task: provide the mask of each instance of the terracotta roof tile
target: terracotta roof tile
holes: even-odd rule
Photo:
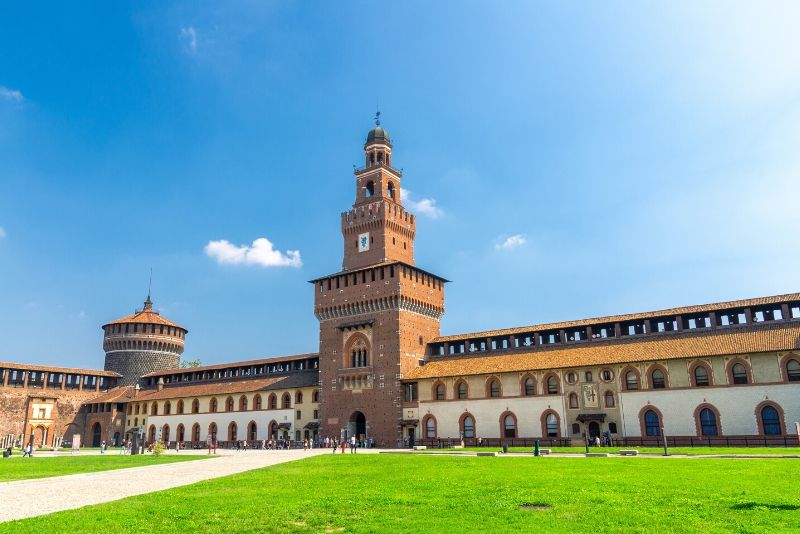
[[[166,399],[194,397],[212,395],[225,395],[257,391],[267,391],[271,390],[313,386],[317,384],[319,380],[317,371],[306,371],[265,378],[240,380],[232,380],[196,383],[186,383],[166,385],[161,391],[155,389],[149,390],[141,390],[135,400],[148,401]]]
[[[780,303],[790,301],[800,301],[800,293],[787,294],[699,305],[680,307],[654,311],[601,317],[509,328],[444,336],[432,339],[430,343],[444,342],[504,335],[510,335],[527,332],[552,330],[597,324],[604,324],[629,321],[639,319],[660,317],[674,315],[689,315],[693,314],[733,308]]]
[[[121,377],[121,374],[112,371],[59,367],[55,366],[37,365],[22,363],[0,362],[0,368],[48,372],[74,374],[80,374],[111,377]]]
[[[121,387],[115,388],[98,396],[88,400],[85,403],[89,404],[94,403],[123,402],[128,402],[134,400],[135,394],[135,388],[132,386]]]
[[[774,351],[793,350],[800,348],[800,322],[794,321],[755,326],[725,328],[659,336],[593,341],[567,347],[542,348],[525,352],[519,351],[507,352],[500,355],[488,355],[484,352],[479,355],[435,357],[423,366],[416,368],[406,375],[403,379],[415,379],[535,370],[541,370],[624,363]]]
[[[316,357],[318,357],[319,353],[310,353],[306,354],[291,355],[275,357],[253,360],[224,363],[197,367],[191,367],[160,371],[154,372],[144,375],[145,378],[159,376],[163,376],[182,373],[232,368],[275,363],[279,363]]]
[[[161,316],[159,313],[152,310],[143,310],[110,322],[103,325],[103,327],[114,324],[124,324],[128,323],[147,324],[156,324],[175,327],[179,328],[188,332],[186,328]]]

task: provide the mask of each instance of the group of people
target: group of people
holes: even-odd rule
[[[349,439],[345,438],[341,439],[325,437],[322,442],[323,447],[327,448],[331,448],[333,453],[336,453],[337,449],[341,449],[341,453],[344,453],[346,448],[350,448],[350,453],[355,454],[358,448],[371,448],[374,444],[373,438],[359,439],[355,436],[351,436]]]

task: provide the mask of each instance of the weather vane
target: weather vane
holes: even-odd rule
[[[375,122],[376,126],[380,126],[380,117],[381,113],[380,111],[376,111],[375,118]]]

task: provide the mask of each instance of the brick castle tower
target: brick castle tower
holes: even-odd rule
[[[165,318],[153,309],[152,302],[148,294],[142,310],[137,310],[133,314],[103,325],[104,334],[105,370],[119,372],[122,376],[118,383],[121,386],[135,385],[143,375],[153,372],[179,368],[180,357],[184,350],[185,335],[189,332],[185,328]]]
[[[414,431],[414,422],[404,421],[401,407],[404,394],[414,397],[415,391],[404,392],[400,383],[401,376],[419,365],[424,356],[427,342],[440,334],[440,319],[444,312],[444,279],[417,268],[414,260],[415,216],[404,209],[401,197],[401,173],[392,167],[392,146],[388,132],[376,121],[376,127],[369,132],[364,146],[366,167],[355,171],[355,202],[350,210],[341,214],[341,229],[344,241],[343,270],[312,281],[315,285],[315,314],[320,323],[320,410],[321,435],[335,437],[371,437],[380,445],[393,446]],[[404,424],[412,426],[404,432]]]

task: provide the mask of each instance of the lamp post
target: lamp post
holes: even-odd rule
[[[664,456],[669,456],[670,454],[668,448],[667,438],[664,432],[664,428],[662,424],[661,431],[661,435],[663,440]]]

